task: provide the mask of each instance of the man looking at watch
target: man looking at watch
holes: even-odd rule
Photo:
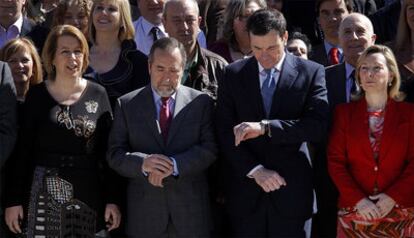
[[[229,213],[231,237],[305,237],[304,223],[312,214],[313,192],[312,171],[307,143],[320,141],[325,134],[328,108],[324,69],[321,65],[285,53],[285,45],[289,35],[286,29],[286,21],[282,14],[276,10],[259,10],[248,19],[247,26],[254,57],[238,61],[226,67],[224,77],[219,83],[217,107],[217,129],[221,152],[226,163],[227,178],[226,201]]]

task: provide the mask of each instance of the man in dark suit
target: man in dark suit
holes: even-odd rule
[[[16,137],[17,126],[16,109],[16,96],[15,87],[13,81],[12,75],[8,66],[5,62],[0,62],[0,199],[1,197],[1,191],[4,184],[4,175],[3,166],[10,155],[12,151]],[[3,211],[0,205],[0,237],[6,237],[5,229],[7,229],[5,225]]]
[[[0,1],[0,48],[8,41],[12,39],[17,37],[26,35],[32,30],[33,24],[28,18],[23,15],[23,10],[27,0],[14,0],[12,1]]]
[[[394,40],[397,32],[398,22],[400,14],[402,4],[403,0],[395,0],[392,3],[380,9],[369,17],[373,24],[375,33],[378,35],[377,43],[382,44]]]
[[[249,18],[247,25],[254,57],[235,62],[226,68],[224,78],[220,81],[217,108],[217,128],[221,151],[227,164],[227,179],[226,200],[231,221],[232,237],[305,237],[304,222],[312,216],[313,193],[312,173],[307,142],[316,142],[324,137],[328,108],[324,72],[324,68],[319,64],[285,53],[285,45],[288,38],[285,19],[281,13],[275,10],[259,10]]]
[[[216,159],[216,145],[214,139],[212,119],[213,101],[208,95],[198,91],[179,84],[186,61],[185,51],[181,43],[173,38],[163,38],[154,43],[150,52],[149,61],[151,84],[119,98],[115,110],[115,117],[109,140],[108,158],[110,166],[122,175],[129,178],[127,194],[127,236],[132,237],[201,237],[208,236],[210,221],[206,172],[208,167]]]
[[[324,36],[323,43],[315,46],[310,57],[310,59],[325,66],[337,64],[343,61],[343,57],[342,50],[339,46],[338,31],[341,20],[346,16],[352,11],[352,4],[351,0],[316,0],[316,9],[318,20],[320,26]]]
[[[352,13],[344,18],[339,28],[339,36],[340,44],[343,49],[344,57],[344,62],[340,64],[332,66],[326,68],[326,85],[328,92],[328,98],[330,110],[330,122],[327,127],[330,127],[334,109],[337,104],[349,102],[353,93],[357,92],[359,87],[355,82],[354,73],[353,72],[356,66],[357,60],[364,50],[375,43],[376,35],[374,34],[373,27],[369,19],[365,16],[359,13]],[[326,158],[326,145],[327,137],[324,142],[319,145],[317,157],[315,160],[315,176],[316,192],[318,204],[318,212],[314,218],[313,223],[313,227],[319,237],[336,237],[337,200],[338,195],[335,187],[328,173]]]

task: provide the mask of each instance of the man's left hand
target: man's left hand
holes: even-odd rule
[[[105,213],[105,221],[107,224],[108,231],[110,231],[119,227],[121,220],[121,213],[117,205],[115,204],[106,204]]]
[[[154,171],[149,173],[148,180],[153,186],[159,187],[163,187],[162,180],[163,182],[163,179],[173,174],[174,170],[173,167],[172,169],[166,172],[163,172],[158,170],[154,170]],[[170,160],[170,158],[164,155],[158,154],[154,154],[153,156],[157,157],[164,160]]]
[[[242,122],[234,127],[233,129],[235,137],[235,146],[238,146],[241,142],[246,140],[255,138],[264,134],[264,132],[259,122]]]

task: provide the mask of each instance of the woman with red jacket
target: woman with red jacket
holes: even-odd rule
[[[354,95],[354,102],[337,106],[328,149],[328,160],[329,172],[339,191],[338,237],[360,237],[361,233],[369,237],[376,237],[380,235],[387,237],[411,237],[414,233],[414,105],[402,102],[402,96],[399,91],[400,83],[400,78],[396,61],[392,51],[386,46],[375,45],[366,49],[359,59],[356,69],[356,80],[361,89],[357,91],[359,95]]]

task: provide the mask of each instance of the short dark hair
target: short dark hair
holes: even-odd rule
[[[294,32],[289,32],[288,43],[293,40],[298,39],[303,41],[307,47],[308,52],[308,56],[310,54],[312,50],[312,46],[310,41],[306,34],[304,34],[298,31],[292,31]]]
[[[319,17],[319,11],[322,4],[323,3],[329,1],[334,1],[332,0],[317,0],[315,4],[316,16]],[[349,13],[353,12],[353,2],[352,4],[351,0],[340,0],[345,3],[346,9],[347,9]]]
[[[154,54],[156,49],[159,49],[164,51],[171,52],[175,49],[178,48],[180,52],[182,59],[182,67],[184,68],[186,64],[187,57],[186,52],[184,47],[179,41],[174,38],[170,37],[166,37],[158,40],[154,42],[150,50],[150,52],[148,56],[148,63],[152,63],[154,59]]]
[[[286,31],[286,20],[281,12],[274,9],[262,9],[253,13],[253,15],[249,17],[247,23],[246,27],[249,33],[262,36],[268,34],[271,30],[275,30],[280,36],[284,35]]]

